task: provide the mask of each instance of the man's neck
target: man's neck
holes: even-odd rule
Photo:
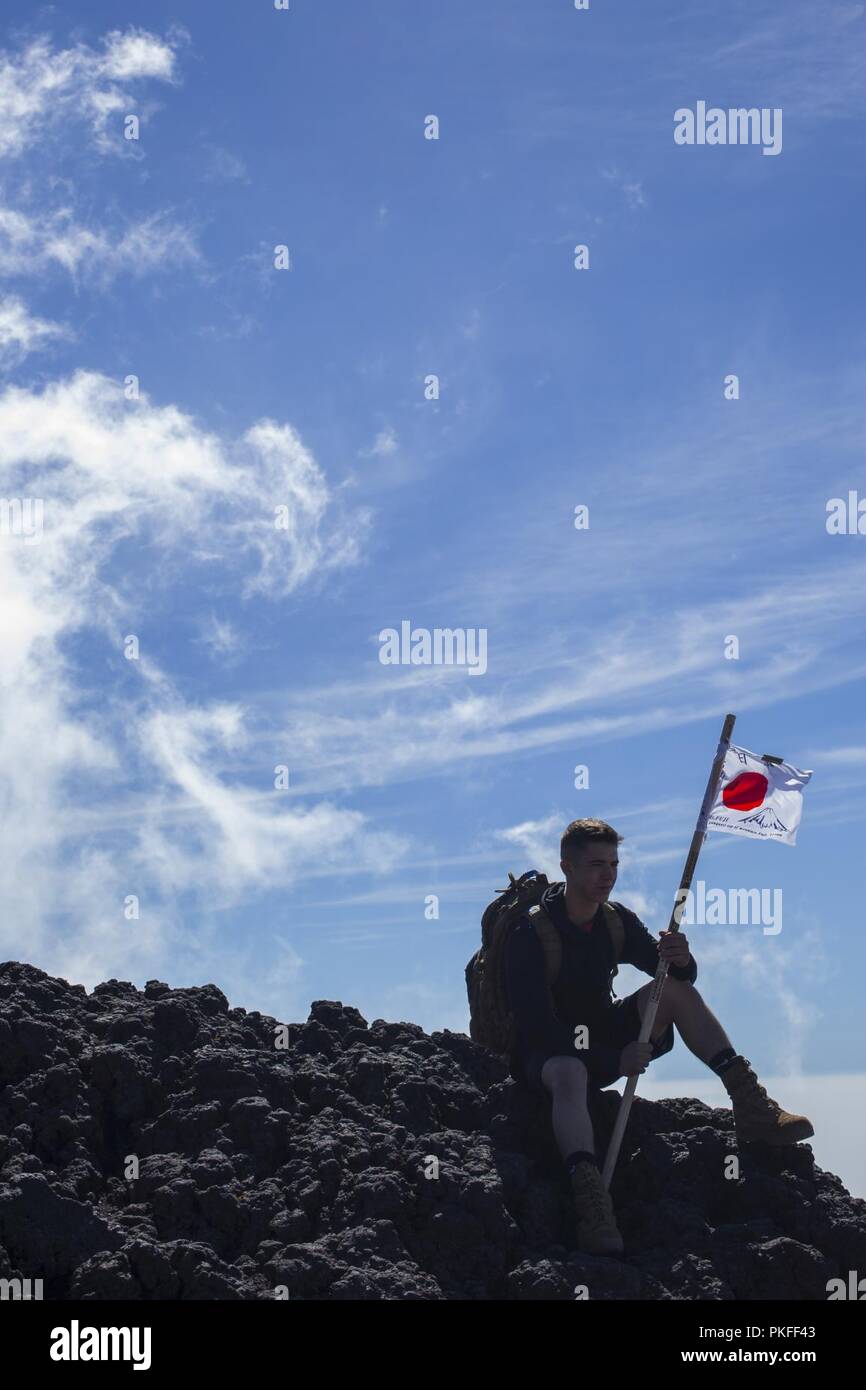
[[[568,886],[565,893],[565,903],[567,916],[572,923],[576,925],[584,924],[594,918],[598,910],[599,904],[591,900],[586,899],[574,893]]]

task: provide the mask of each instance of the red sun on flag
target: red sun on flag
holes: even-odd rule
[[[749,811],[763,804],[769,784],[767,777],[757,772],[748,771],[741,773],[731,780],[722,790],[722,801],[726,807],[739,811]]]

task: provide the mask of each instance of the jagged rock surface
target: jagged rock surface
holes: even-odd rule
[[[326,1000],[313,1003],[307,1023],[288,1025],[288,1049],[275,1048],[276,1019],[234,1008],[215,984],[180,990],[152,980],[142,990],[113,979],[88,992],[23,963],[0,964],[0,1278],[42,1279],[47,1299],[571,1299],[582,1284],[592,1299],[826,1299],[827,1280],[866,1267],[866,1202],[850,1196],[839,1179],[815,1167],[810,1147],[745,1150],[738,1181],[724,1178],[724,1156],[736,1152],[731,1113],[688,1099],[634,1103],[611,1191],[626,1246],[625,1258],[590,1257],[575,1251],[573,1200],[550,1130],[550,1102],[513,1083],[504,1064],[460,1033],[424,1031],[412,1023],[365,1022],[356,1009]],[[595,1101],[597,1146],[602,1154],[619,1096],[610,1090]]]

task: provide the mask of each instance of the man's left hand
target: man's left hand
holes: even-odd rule
[[[659,957],[670,965],[684,968],[688,966],[690,957],[688,941],[682,931],[676,931],[664,930],[659,935]]]

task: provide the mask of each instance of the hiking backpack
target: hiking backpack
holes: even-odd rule
[[[556,1013],[552,990],[560,972],[562,960],[562,943],[557,928],[541,904],[542,895],[551,885],[544,874],[531,870],[516,879],[509,871],[509,884],[486,908],[482,917],[482,946],[467,962],[465,974],[470,1010],[470,1037],[480,1045],[504,1057],[510,1057],[516,1045],[516,1025],[509,1009],[505,976],[506,944],[521,918],[526,915],[532,923],[542,947],[550,1007],[555,1017]],[[611,904],[604,902],[605,921],[612,940],[615,962],[622,958],[625,934],[621,915]],[[610,980],[619,972],[616,963],[611,971]]]

